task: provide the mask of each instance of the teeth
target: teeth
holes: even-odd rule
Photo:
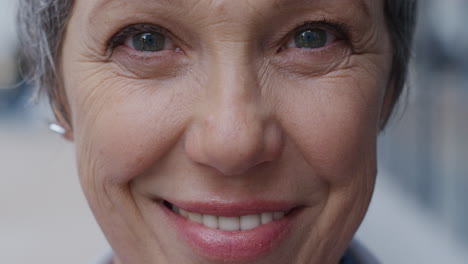
[[[285,212],[267,212],[259,214],[249,215],[237,217],[227,217],[211,215],[207,215],[196,213],[188,212],[173,205],[172,210],[173,211],[189,219],[194,222],[205,225],[206,227],[228,231],[233,231],[248,230],[253,229],[261,225],[269,223],[273,221],[282,219],[285,215]]]
[[[227,231],[239,231],[240,229],[240,221],[239,217],[225,217],[219,216],[218,219],[219,229]]]
[[[218,218],[217,216],[209,215],[203,215],[203,224],[208,227],[216,229],[218,228]]]
[[[203,222],[203,215],[196,213],[188,213],[188,218],[193,221],[197,223],[198,223],[202,224]]]
[[[273,218],[274,220],[278,220],[284,217],[285,213],[283,212],[274,212],[273,214]]]
[[[182,209],[180,209],[174,206],[174,207],[176,210],[173,209],[173,211],[177,213],[178,210],[179,212],[179,214],[187,218],[188,218],[188,212]]]
[[[261,216],[261,224],[266,224],[272,221],[273,221],[273,213],[262,213]]]
[[[258,213],[257,215],[253,215],[241,216],[240,219],[240,229],[243,230],[247,230],[255,228],[259,226],[260,226],[260,219],[261,217]]]

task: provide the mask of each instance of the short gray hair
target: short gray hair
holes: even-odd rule
[[[53,108],[70,123],[68,107],[64,103],[66,99],[60,77],[55,67],[60,55],[64,32],[73,6],[73,0],[19,0],[18,25],[18,30],[20,45],[24,68],[23,73],[25,80],[30,82],[40,91],[46,91]],[[417,0],[385,0],[385,17],[390,35],[393,48],[393,58],[391,74],[391,79],[393,87],[391,111],[404,89],[407,77],[408,65],[411,54],[411,47],[416,21]],[[381,127],[385,127],[391,112]]]
[[[60,116],[71,125],[68,106],[64,103],[66,99],[60,75],[58,73],[56,67],[56,63],[59,59],[64,34],[73,5],[73,0],[19,0],[18,6],[17,27],[19,42],[20,62],[21,72],[25,81],[29,82],[35,87],[37,92],[46,92],[55,113],[60,113]]]

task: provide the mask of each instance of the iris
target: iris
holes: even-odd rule
[[[296,34],[295,37],[295,44],[297,48],[312,49],[316,49],[324,47],[327,43],[328,39],[328,35],[326,31],[321,29],[307,29]]]
[[[162,34],[156,32],[152,33],[146,32],[148,33],[143,33],[133,36],[132,41],[132,42],[134,49],[139,51],[146,52],[155,52],[163,50],[165,46],[166,41],[166,37]]]

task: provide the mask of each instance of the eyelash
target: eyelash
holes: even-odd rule
[[[149,32],[158,33],[162,34],[166,36],[170,35],[169,31],[160,26],[148,24],[137,24],[126,27],[122,30],[112,37],[109,42],[108,46],[111,51],[117,47],[125,43],[125,42],[128,38],[133,36],[137,34]]]
[[[282,47],[292,37],[296,34],[304,30],[315,28],[331,31],[334,35],[335,34],[338,40],[349,41],[349,34],[350,30],[347,24],[339,22],[335,22],[323,19],[324,20],[311,21],[307,21],[300,24],[295,27],[292,31],[290,29],[286,35],[286,39],[283,43]],[[170,34],[168,30],[162,27],[156,25],[146,24],[134,24],[136,25],[131,25],[125,28],[112,37],[109,42],[108,45],[109,50],[112,51],[119,46],[124,44],[127,39],[137,34],[148,32],[154,32],[169,36]]]
[[[291,33],[296,34],[301,31],[314,28],[315,29],[317,28],[330,31],[335,34],[338,39],[344,40],[348,40],[349,30],[349,29],[348,25],[340,22],[334,22],[326,20],[319,20],[315,21],[308,21],[301,24],[295,27],[295,29]]]

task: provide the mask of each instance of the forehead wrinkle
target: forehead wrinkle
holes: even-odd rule
[[[280,9],[281,9],[287,6],[296,5],[294,6],[300,5],[304,5],[325,2],[330,2],[330,0],[275,0],[274,3],[275,8]],[[342,0],[344,6],[345,5],[349,3],[363,12],[367,17],[371,16],[370,8],[366,0]]]
[[[110,5],[115,4],[121,5],[130,3],[126,0],[100,0],[102,1],[97,1],[96,5],[92,8],[90,14],[90,18],[92,19],[98,15],[98,14],[103,12],[107,12]],[[158,5],[171,6],[174,8],[179,8],[185,6],[189,6],[190,2],[189,0],[130,0],[133,2],[138,2],[148,4]]]
[[[143,2],[150,2],[158,4],[167,4],[176,5],[176,6],[189,1],[185,0],[131,0],[138,2],[138,1]],[[108,5],[114,2],[128,2],[124,0],[100,0],[102,1],[98,1],[94,9],[100,9],[104,8]]]
[[[156,5],[160,5],[165,7],[180,8],[185,7],[192,11],[194,7],[202,4],[201,1],[197,1],[194,3],[190,0],[132,0],[133,3],[138,2],[148,4]],[[127,0],[99,0],[96,4],[91,10],[90,15],[90,20],[94,20],[95,17],[100,13],[108,11],[109,5],[113,4],[117,4],[118,6],[122,6],[129,3]],[[273,8],[280,9],[290,6],[307,5],[330,2],[330,0],[273,0],[272,2]],[[343,5],[350,4],[352,5],[364,13],[367,17],[371,17],[371,13],[370,8],[366,0],[338,0],[343,2]],[[220,4],[226,0],[208,0],[207,2],[209,7],[215,3]],[[246,0],[249,5],[253,6],[250,0]],[[239,2],[243,0],[241,0],[235,0]]]

